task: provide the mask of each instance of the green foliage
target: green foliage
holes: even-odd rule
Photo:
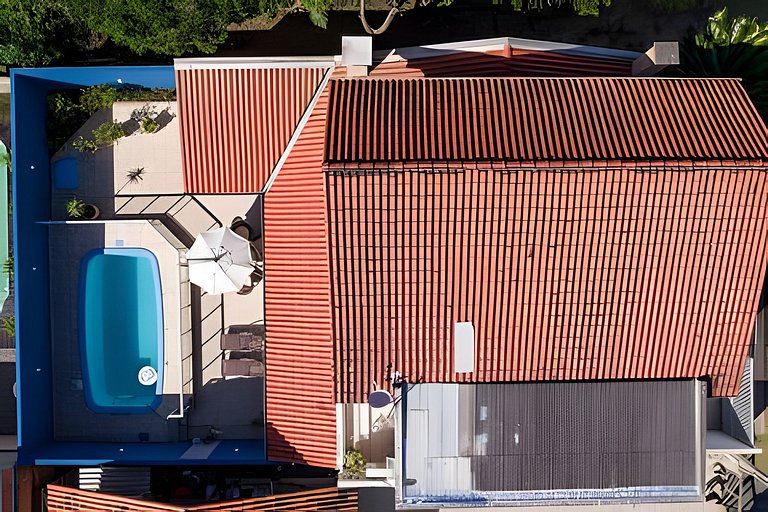
[[[302,7],[304,7],[308,12],[310,20],[313,24],[321,28],[327,28],[328,17],[327,12],[331,8],[332,4],[330,0],[301,0]]]
[[[165,89],[161,88],[145,88],[139,87],[125,86],[116,89],[118,93],[117,101],[134,101],[157,102],[170,102],[176,100],[176,90],[172,88]]]
[[[48,96],[48,105],[47,128],[49,148],[51,154],[65,143],[72,133],[89,118],[82,110],[70,91],[53,93]]]
[[[13,279],[14,273],[14,259],[13,255],[10,255],[5,261],[3,264],[3,272],[7,274],[11,279]]]
[[[175,89],[145,88],[126,86],[118,87],[108,84],[104,84],[81,89],[75,89],[55,92],[48,95],[48,115],[47,126],[49,149],[51,155],[66,142],[76,130],[82,126],[92,114],[101,109],[111,107],[115,101],[139,101],[154,102],[161,101],[165,102],[174,101],[176,96]],[[97,147],[97,142],[81,137],[72,144],[74,148],[80,151],[95,151]]]
[[[558,1],[544,0],[491,0],[494,5],[502,5],[508,1],[514,10],[525,12],[536,12],[551,8],[555,8],[560,7],[560,4],[570,3],[575,13],[581,16],[598,16],[600,6],[611,6],[612,0],[562,0]],[[450,5],[453,0],[440,0],[438,5]]]
[[[77,52],[86,45],[87,33],[84,26],[73,17],[68,5],[68,0],[0,0],[0,64],[8,66],[19,66],[23,67],[47,65],[59,59],[64,55]]]
[[[757,18],[749,18],[745,16],[738,16],[729,20],[727,8],[723,8],[710,17],[706,26],[702,33],[695,35],[695,42],[697,46],[709,49],[719,46],[725,46],[737,44],[745,44],[753,46],[768,46],[768,22],[760,24]]]
[[[248,14],[250,4],[234,1],[212,0],[70,0],[74,9],[93,31],[107,36],[115,43],[128,48],[138,55],[154,54],[165,56],[178,56],[194,53],[213,53],[226,38],[226,27],[231,21],[230,17],[239,18]]]
[[[66,211],[68,216],[74,218],[79,218],[83,217],[85,208],[85,203],[81,200],[74,197],[68,201],[66,205]]]
[[[141,107],[133,110],[131,114],[131,119],[140,123],[144,118],[156,116],[156,108],[148,102]]]
[[[80,135],[76,140],[72,142],[72,147],[76,150],[82,152],[89,152],[94,153],[98,148],[98,147],[95,141],[91,139],[87,139]]]
[[[0,165],[2,165],[6,166],[8,171],[11,171],[12,167],[12,153],[10,149],[6,149],[5,153],[4,154],[0,154]]]
[[[611,6],[611,0],[573,0],[573,8],[577,15],[584,16],[599,16],[599,6]]]
[[[79,100],[79,109],[89,116],[102,109],[111,107],[118,98],[118,90],[113,86],[106,84],[89,87],[82,90]]]
[[[141,124],[142,130],[148,133],[153,133],[157,131],[159,127],[158,123],[153,118],[149,117],[142,118]]]
[[[677,13],[697,8],[699,4],[699,0],[646,0],[650,9],[657,13],[664,14]]]
[[[761,24],[757,19],[740,16],[729,20],[727,9],[723,8],[710,17],[702,33],[687,36],[681,47],[681,73],[687,76],[700,77],[725,77],[740,78],[756,107],[764,119],[768,120],[768,23]]]
[[[349,449],[344,456],[342,477],[348,479],[364,479],[365,475],[367,462],[361,452],[355,449]]]
[[[9,336],[14,337],[15,335],[15,316],[10,316],[2,318],[2,323],[1,327]]]
[[[124,137],[125,133],[122,128],[121,124],[115,120],[116,121],[103,123],[96,128],[92,132],[96,146],[99,147],[109,146],[115,142],[120,138]]]

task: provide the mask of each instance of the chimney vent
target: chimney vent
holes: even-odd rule
[[[368,36],[342,36],[342,45],[341,64],[347,67],[347,76],[368,76],[368,67],[372,65],[372,38]]]
[[[676,65],[680,64],[678,43],[675,41],[671,42],[654,42],[653,46],[633,62],[632,69],[633,76],[653,76],[663,69],[670,65]]]

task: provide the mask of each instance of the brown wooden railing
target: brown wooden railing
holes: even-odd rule
[[[46,494],[47,510],[51,512],[119,512],[161,511],[176,512],[207,511],[212,512],[312,512],[316,511],[335,512],[358,512],[358,498],[357,491],[353,489],[330,488],[264,497],[234,500],[184,507],[155,502],[117,496],[54,485],[48,485]]]

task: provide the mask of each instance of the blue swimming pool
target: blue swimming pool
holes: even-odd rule
[[[82,258],[80,269],[79,304],[79,334],[84,393],[88,407],[95,412],[133,414],[149,413],[160,404],[162,396],[163,368],[163,316],[161,286],[157,259],[149,250],[138,248],[107,248],[92,250]]]

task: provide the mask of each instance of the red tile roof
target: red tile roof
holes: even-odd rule
[[[322,159],[328,95],[326,90],[320,97],[288,157],[265,197],[264,210],[265,244],[265,316],[268,339],[266,346],[267,372],[266,381],[267,449],[269,460],[281,460],[335,468],[336,439],[335,404],[333,397],[333,350],[330,307],[330,279],[328,263],[327,227]]]
[[[406,77],[471,77],[506,76],[569,77],[588,76],[631,76],[633,59],[602,56],[575,55],[563,52],[522,49],[507,45],[503,49],[445,52],[436,52],[436,55],[417,58],[386,60],[374,66],[370,72],[371,76]]]
[[[327,161],[500,160],[540,162],[549,167],[551,160],[707,160],[762,159],[768,157],[766,129],[738,80],[678,79],[556,79],[518,78],[514,79],[369,79],[333,80],[331,90],[326,157]]]
[[[310,100],[328,67],[263,68],[251,69],[225,68],[203,69],[176,69],[176,75],[185,193],[220,193],[257,192],[262,189],[283,152]]]
[[[709,376],[718,397],[734,393],[749,339],[760,280],[766,264],[766,131],[737,82],[652,80],[342,80],[322,96],[265,198],[268,453],[271,458],[331,467],[335,465],[335,401],[363,401],[374,379],[381,384],[388,363],[411,378],[429,381],[642,378]],[[476,373],[456,375],[452,370],[451,326],[456,319],[476,322]],[[323,174],[323,155],[331,161],[330,172]]]
[[[762,168],[704,169],[516,169],[465,162],[454,164],[351,164],[330,173],[328,185],[337,401],[364,402],[373,382],[383,383],[388,364],[414,382],[489,382],[710,377],[714,396],[735,396],[752,334],[757,303],[768,258],[768,173]],[[476,349],[474,374],[456,374],[453,365],[453,325],[460,320],[474,323]]]

